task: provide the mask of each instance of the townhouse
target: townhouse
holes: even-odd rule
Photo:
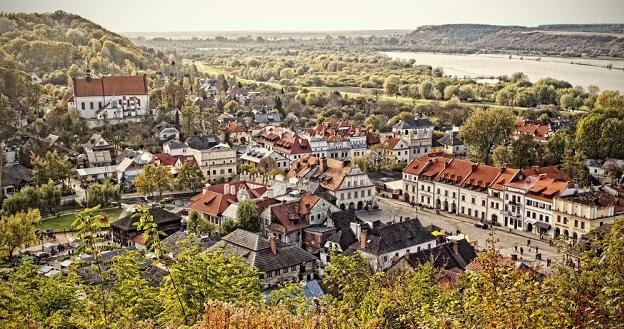
[[[402,120],[392,127],[392,132],[397,136],[404,140],[408,145],[410,152],[408,162],[416,158],[427,154],[431,151],[434,126],[429,120],[416,117],[413,119]]]
[[[400,138],[396,137],[390,137],[385,139],[384,144],[387,149],[398,162],[405,162],[407,163],[410,159],[410,149],[405,141]]]
[[[575,193],[565,196],[559,196],[554,198],[553,207],[553,216],[554,236],[560,236],[571,237],[576,240],[580,238],[594,229],[604,225],[613,223],[618,217],[624,214],[624,188],[615,186],[605,186],[593,189],[588,191]]]
[[[348,209],[363,209],[374,204],[375,193],[376,194],[374,185],[366,174],[362,172],[357,165],[348,160],[343,161],[341,160],[331,159],[308,155],[296,161],[292,166],[286,177],[300,180],[319,187],[313,191],[343,210]]]
[[[293,162],[307,155],[311,154],[311,148],[308,140],[296,134],[292,133],[285,133],[273,146],[273,150],[282,155],[288,159]]]
[[[237,174],[237,162],[236,151],[226,144],[221,143],[217,136],[209,134],[202,134],[189,137],[186,142],[188,146],[188,153],[194,156],[196,162],[200,167],[205,177],[211,182],[227,180]]]

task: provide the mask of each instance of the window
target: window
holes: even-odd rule
[[[578,220],[575,220],[574,223],[574,227],[578,227]]]
[[[585,227],[585,222],[581,222],[581,229],[584,229]]]
[[[98,109],[102,109],[102,102],[98,102]]]
[[[482,200],[482,206],[486,206],[486,200]]]
[[[476,200],[473,196],[471,199],[471,203],[474,204],[476,203]]]
[[[453,199],[454,198],[456,197],[456,193],[454,191],[452,194]]]
[[[461,201],[465,201],[465,195],[461,195]]]
[[[84,110],[85,110],[85,103],[83,103],[85,102],[81,103],[81,109]]]

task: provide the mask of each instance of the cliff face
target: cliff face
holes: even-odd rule
[[[517,26],[471,25],[455,25],[423,26],[405,36],[405,40],[417,50],[424,51],[463,52],[469,53],[493,51],[502,52],[506,51],[555,55],[576,56],[586,55],[591,56],[607,56],[624,57],[624,25],[615,24],[607,25],[546,25],[533,28]]]

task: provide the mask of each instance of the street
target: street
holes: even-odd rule
[[[382,211],[369,214],[358,212],[358,216],[364,220],[369,220],[379,219],[386,223],[391,222],[397,222],[402,218],[418,218],[423,226],[432,225],[437,226],[443,230],[453,234],[458,230],[463,234],[467,235],[470,242],[476,241],[478,251],[483,251],[487,246],[487,240],[492,238],[492,233],[495,243],[495,247],[505,256],[510,256],[516,254],[524,260],[535,261],[535,257],[536,253],[535,248],[537,246],[538,252],[542,254],[542,262],[538,262],[545,265],[547,259],[554,261],[562,259],[562,255],[558,252],[556,246],[549,246],[549,240],[540,240],[538,236],[533,236],[526,232],[511,233],[507,231],[497,228],[480,229],[473,225],[478,221],[441,211],[438,215],[435,210],[429,209],[420,210],[409,205],[401,201],[387,198],[378,198],[380,210]],[[527,240],[530,240],[531,251],[527,246]],[[523,255],[520,254],[520,248],[523,248]]]

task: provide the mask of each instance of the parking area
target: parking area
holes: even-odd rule
[[[536,261],[536,254],[540,253],[544,264],[548,258],[554,261],[559,260],[563,257],[554,245],[550,245],[549,240],[540,240],[538,236],[532,236],[527,233],[521,234],[490,227],[485,230],[474,226],[479,221],[444,212],[437,214],[435,210],[429,209],[420,209],[394,199],[379,198],[379,206],[381,210],[374,212],[359,212],[358,216],[364,220],[373,220],[378,219],[385,223],[396,222],[410,218],[418,218],[423,226],[434,225],[451,234],[461,233],[467,235],[470,241],[475,241],[480,252],[488,247],[488,239],[494,239],[496,248],[506,257],[515,254],[520,258],[530,261]]]

